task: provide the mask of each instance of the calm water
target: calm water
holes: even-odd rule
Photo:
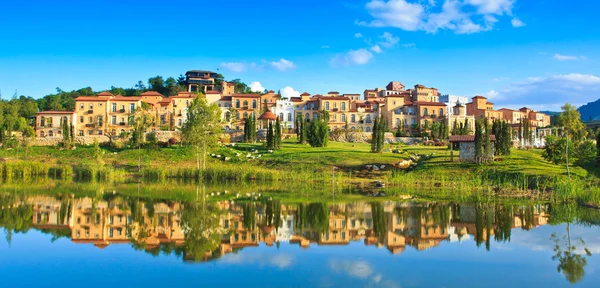
[[[3,287],[61,286],[112,287],[167,286],[176,285],[212,287],[531,287],[600,287],[600,265],[600,212],[571,206],[413,203],[381,202],[284,204],[266,199],[249,203],[225,201],[184,202],[121,196],[117,195],[89,197],[1,194],[0,224],[7,238],[0,243],[0,273]]]

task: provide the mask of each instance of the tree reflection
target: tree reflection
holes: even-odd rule
[[[551,259],[555,261],[558,260],[559,262],[557,269],[558,272],[563,274],[568,281],[572,284],[574,284],[582,280],[585,274],[585,266],[587,265],[587,261],[585,257],[577,252],[577,248],[576,245],[586,245],[582,238],[576,239],[573,244],[571,239],[570,224],[567,224],[567,235],[560,237],[555,233],[552,234],[551,239],[555,244],[554,250],[555,254]],[[587,248],[583,248],[587,256],[591,256],[591,252]]]
[[[190,203],[184,207],[182,215],[182,226],[184,229],[185,245],[184,243],[185,253],[185,258],[194,261],[205,261],[217,257],[218,253],[215,253],[220,243],[220,238],[221,232],[219,228],[219,212],[213,203],[206,204]]]

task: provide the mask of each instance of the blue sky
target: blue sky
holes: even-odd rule
[[[500,106],[518,108],[525,105],[540,109],[558,109],[564,101],[580,105],[600,98],[600,21],[596,14],[600,7],[599,1],[579,0],[458,0],[274,1],[179,1],[32,1],[4,2],[0,14],[0,88],[5,99],[18,90],[19,94],[37,97],[54,92],[56,87],[68,90],[89,86],[96,90],[109,89],[110,85],[131,87],[138,81],[157,75],[176,76],[192,69],[218,70],[228,79],[240,78],[248,83],[256,81],[265,89],[284,90],[287,95],[307,91],[314,94],[335,90],[344,93],[361,93],[365,89],[385,86],[390,80],[400,81],[409,86],[420,84],[436,87],[443,93],[471,96],[484,94]]]

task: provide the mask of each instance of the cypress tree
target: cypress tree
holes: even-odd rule
[[[475,135],[474,139],[475,151],[475,159],[476,163],[481,163],[481,159],[483,154],[483,139],[482,130],[481,125],[482,127],[481,121],[479,118],[475,123]]]
[[[600,130],[598,131],[597,132],[597,145],[596,143],[597,150],[598,162],[600,165]]]
[[[452,132],[451,130],[452,135],[458,135],[458,121],[455,120],[453,124],[453,125]]]
[[[249,125],[249,121],[247,117],[245,118],[244,119],[243,136],[243,142],[248,143],[249,141],[249,128],[248,130]]]
[[[300,127],[302,119],[302,117],[300,113],[295,119],[295,129],[297,138],[300,143],[301,132]]]
[[[251,137],[250,141],[253,143],[256,143],[257,141],[257,130],[256,121],[256,117],[254,113],[252,113],[252,115],[250,125],[250,133]]]
[[[276,149],[280,149],[281,147],[282,131],[279,117],[277,117],[275,131],[274,138],[275,136],[274,144],[274,148]]]
[[[385,142],[385,136],[387,125],[387,121],[382,115],[380,121],[379,119],[378,137],[377,148],[377,152],[380,153],[384,150],[383,149]]]
[[[504,121],[502,135],[503,133],[503,155],[510,155],[511,153],[511,149],[513,144],[512,139],[512,134],[510,125],[506,122],[505,123]]]
[[[463,135],[469,135],[470,131],[469,123],[468,120],[465,120]]]
[[[274,149],[274,139],[273,126],[271,122],[269,120],[268,127],[266,137],[266,141],[267,149],[272,150]]]
[[[301,124],[301,142],[302,144],[307,142],[308,141],[308,137],[309,127],[308,119],[304,119]]]
[[[490,125],[489,125],[487,117],[486,117],[483,122],[485,127],[484,126],[485,132],[484,136],[485,138],[485,159],[486,161],[490,161],[493,157],[492,151],[491,140],[491,132]]]
[[[374,123],[372,131],[371,147],[371,151],[372,153],[376,153],[377,152],[378,140],[379,135],[378,131],[379,127],[379,119],[380,118],[376,117]]]

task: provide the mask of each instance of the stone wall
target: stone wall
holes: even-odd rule
[[[59,144],[62,140],[62,137],[46,137],[42,138],[37,138],[32,142],[32,146],[55,146]]]
[[[178,142],[180,142],[182,138],[182,135],[180,131],[155,131],[156,139],[157,137],[158,142],[165,143],[169,142],[170,139],[173,138]]]
[[[109,138],[107,136],[103,135],[92,135],[88,136],[76,136],[75,139],[75,143],[79,145],[93,145],[96,141],[101,144],[109,142]]]
[[[460,161],[463,162],[473,162],[475,158],[475,143],[473,142],[462,142],[459,144],[460,150]]]

